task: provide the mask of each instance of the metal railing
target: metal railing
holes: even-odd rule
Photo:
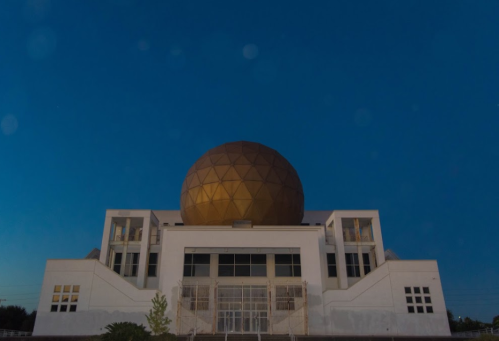
[[[19,336],[31,336],[32,332],[21,331],[2,329],[0,329],[0,337],[4,337]]]
[[[486,334],[495,335],[499,335],[499,328],[485,328],[483,329],[470,331],[456,332],[452,333],[452,336],[457,337],[470,338],[468,337],[474,338],[478,337],[481,335]]]
[[[128,236],[128,240],[129,242],[136,241],[141,241],[142,239],[142,235],[134,236],[136,235],[130,235]],[[114,241],[121,241],[121,242],[125,241],[125,235],[117,235],[116,237],[115,235]]]

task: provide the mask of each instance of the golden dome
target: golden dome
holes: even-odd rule
[[[223,144],[210,150],[198,159],[188,172],[182,186],[181,195],[181,215],[185,225],[232,225],[235,220],[250,220],[253,225],[299,225],[302,221],[304,209],[304,196],[301,182],[296,171],[290,163],[275,150],[258,143],[240,141]]]

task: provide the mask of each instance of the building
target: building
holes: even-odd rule
[[[129,321],[147,325],[145,317],[152,305],[151,300],[157,292],[166,296],[168,303],[167,315],[172,319],[171,330],[178,334],[251,333],[309,335],[335,335],[450,336],[444,299],[436,261],[386,260],[378,211],[373,210],[331,211],[303,211],[303,191],[295,170],[280,154],[262,145],[238,141],[214,148],[198,160],[187,174],[182,190],[180,211],[139,210],[107,210],[99,259],[65,260],[48,260],[45,272],[34,335],[87,335],[104,333],[106,324],[119,321]]]

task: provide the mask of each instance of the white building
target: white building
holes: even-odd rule
[[[247,222],[235,221],[233,226],[183,226],[180,211],[108,210],[105,219],[100,259],[64,260],[48,260],[38,310],[34,335],[81,335],[102,334],[107,324],[118,321],[129,321],[147,325],[145,316],[152,306],[151,300],[157,291],[166,296],[172,332],[185,335],[194,330],[197,334],[228,333],[248,333],[329,335],[450,336],[437,261],[386,260],[378,211],[305,211],[302,224],[297,226],[253,226]]]

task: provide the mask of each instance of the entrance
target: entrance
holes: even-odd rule
[[[217,307],[218,312],[217,317],[217,332],[224,333],[227,331],[229,333],[267,333],[268,301],[267,286],[249,285],[239,285],[237,286],[218,286],[218,292]]]

